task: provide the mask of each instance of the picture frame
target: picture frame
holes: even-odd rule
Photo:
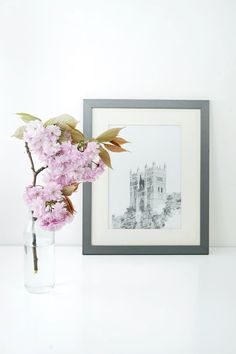
[[[85,99],[83,103],[84,114],[83,123],[85,137],[90,138],[113,126],[125,126],[121,133],[127,131],[127,138],[130,142],[130,151],[125,159],[123,153],[117,162],[117,154],[112,156],[112,160],[118,167],[106,172],[104,178],[100,176],[100,181],[93,184],[87,182],[83,186],[83,255],[132,255],[147,254],[151,255],[172,254],[209,254],[209,100],[146,100],[114,99]],[[141,172],[129,172],[129,183],[127,168],[136,161],[144,161],[145,155],[153,158],[153,166],[141,166]],[[127,206],[125,213],[109,214],[124,204]],[[120,166],[125,166],[122,173],[125,177],[119,178]],[[139,152],[140,145],[143,140],[143,158]],[[132,139],[133,149],[137,153],[132,156]],[[165,165],[164,159],[168,160],[169,167]],[[143,131],[147,132],[145,137],[141,138]],[[162,158],[163,166],[158,165]],[[147,143],[153,138],[152,145]],[[128,182],[130,189],[128,194],[127,190]],[[145,146],[150,149],[145,152]]]

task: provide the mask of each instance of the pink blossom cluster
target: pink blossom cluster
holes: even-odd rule
[[[53,231],[61,228],[66,223],[72,220],[72,213],[68,209],[66,202],[66,198],[63,194],[63,188],[70,185],[82,182],[92,182],[105,170],[105,166],[99,156],[99,145],[95,142],[87,142],[81,148],[77,144],[73,144],[70,138],[70,133],[67,141],[60,142],[61,131],[59,127],[55,125],[49,125],[45,128],[40,121],[33,121],[28,123],[24,135],[24,140],[28,145],[30,152],[34,153],[41,162],[47,167],[44,172],[44,178],[45,186],[27,186],[24,198],[33,212],[33,214],[39,221],[42,228]]]
[[[40,226],[44,229],[48,230],[53,231],[59,230],[63,225],[72,220],[72,214],[68,211],[64,200],[62,194],[61,190],[61,186],[53,182],[49,182],[45,187],[37,186],[27,186],[24,196],[25,200],[33,212],[34,217],[36,217],[39,222]]]
[[[83,151],[78,150],[77,146],[71,143],[71,141],[60,143],[57,153],[49,157],[47,161],[48,168],[45,177],[44,182],[54,181],[63,186],[67,186],[74,183],[87,182],[91,182],[95,181],[100,174],[105,170],[105,166],[99,156],[99,151],[97,142],[88,142]]]
[[[57,153],[59,146],[58,139],[61,135],[61,131],[59,127],[55,125],[49,125],[46,127],[44,127],[41,121],[36,120],[28,123],[24,135],[24,139],[28,144],[30,151],[36,155],[41,162],[46,162],[49,157]]]

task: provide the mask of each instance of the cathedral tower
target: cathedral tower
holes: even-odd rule
[[[166,199],[166,164],[162,167],[153,162],[152,166],[148,168],[146,164],[144,171],[141,172],[138,168],[136,172],[130,171],[130,206],[138,212],[145,211],[149,206],[153,211],[157,211],[160,206],[163,205]]]

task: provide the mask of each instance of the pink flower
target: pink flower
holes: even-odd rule
[[[34,216],[38,218],[43,212],[43,210],[45,207],[45,203],[43,199],[43,187],[38,186],[32,187],[34,186],[28,186],[24,194],[24,198],[30,209],[33,213]]]
[[[44,214],[45,210],[45,201],[43,199],[39,198],[38,198],[34,200],[33,200],[31,204],[31,209],[33,213],[33,216],[37,218],[39,218]]]
[[[52,181],[47,184],[46,185],[43,190],[43,196],[44,200],[49,201],[53,201],[60,200],[60,199],[62,195],[61,189],[62,189],[61,185],[60,185],[53,181]]]
[[[44,133],[44,128],[42,122],[35,120],[36,121],[32,121],[27,124],[26,129],[24,135],[24,140],[29,143]]]
[[[59,127],[55,125],[48,125],[45,130],[46,130],[46,133],[49,139],[49,140],[54,142],[57,141],[61,134],[61,131]]]
[[[41,199],[43,194],[43,188],[39,186],[34,186],[36,187],[31,186],[27,186],[25,191],[24,196],[23,196],[27,204],[31,204],[35,199]]]
[[[105,169],[105,165],[101,159],[100,158],[96,164],[94,164],[93,168],[91,167],[85,167],[82,169],[82,173],[80,177],[80,181],[83,182],[93,182],[103,173]]]
[[[39,218],[40,226],[43,228],[50,231],[55,231],[60,229],[65,223],[70,222],[73,218],[73,217],[68,211],[64,203],[65,202],[57,202],[50,210],[46,210],[44,214]]]
[[[60,146],[57,141],[60,135],[61,135],[61,131],[59,127],[52,125],[45,127],[43,126],[42,122],[37,121],[33,121],[28,123],[24,135],[24,139],[28,144],[30,151],[35,153],[40,161],[46,162],[49,157],[57,153]]]
[[[99,147],[98,143],[94,142],[88,142],[87,146],[84,152],[83,153],[85,156],[87,160],[87,161],[91,161],[97,157],[99,153]]]

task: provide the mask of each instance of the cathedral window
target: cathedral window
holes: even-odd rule
[[[161,177],[157,177],[157,181],[163,182],[163,178]]]

